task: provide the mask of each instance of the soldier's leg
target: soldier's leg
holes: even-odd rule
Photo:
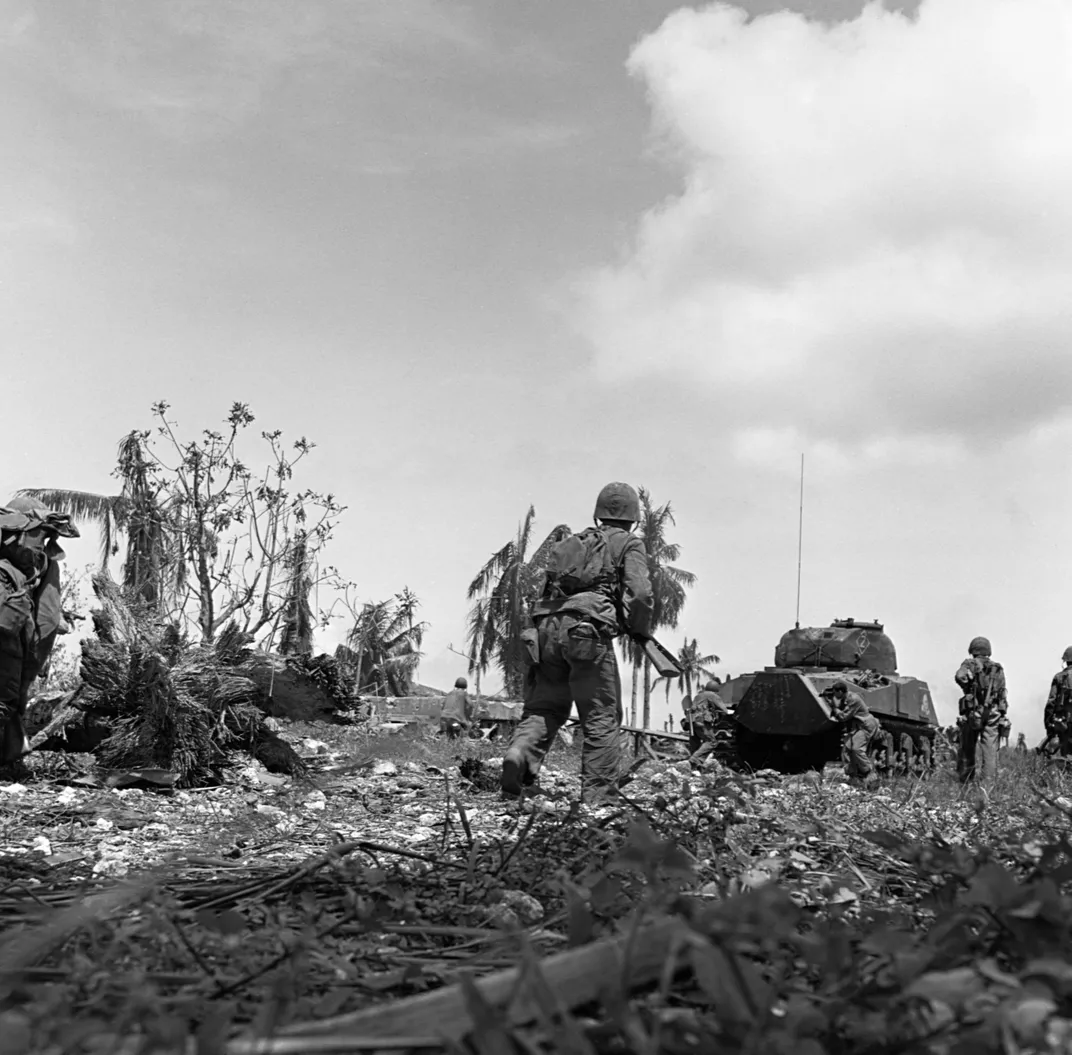
[[[620,678],[612,638],[584,636],[586,632],[575,625],[568,628],[569,641],[567,655],[570,666],[570,685],[583,730],[582,759],[582,799],[598,798],[602,792],[617,787],[621,769],[620,731],[622,715]]]
[[[871,775],[873,768],[869,755],[869,750],[871,739],[866,730],[856,730],[847,738],[848,762],[847,772],[850,777],[858,777],[865,780]]]
[[[21,720],[25,707],[25,694],[28,687],[26,645],[21,629],[12,629],[0,621],[0,764],[14,761],[28,749]]]
[[[524,786],[533,783],[558,731],[568,718],[572,702],[569,680],[569,668],[564,658],[560,641],[562,616],[552,616],[542,622],[539,630],[540,664],[531,670],[525,684],[525,696],[523,712],[503,761],[502,790],[508,794],[519,794]]]
[[[960,733],[957,760],[958,775],[962,783],[974,779],[976,767],[976,751],[978,736],[978,732],[965,723],[962,727]]]
[[[978,778],[985,782],[993,781],[997,774],[997,761],[998,743],[1000,732],[997,719],[993,718],[979,731],[976,750],[976,766]]]

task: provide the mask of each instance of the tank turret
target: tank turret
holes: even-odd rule
[[[824,691],[840,678],[850,682],[885,731],[885,757],[878,762],[889,770],[929,768],[932,762],[934,738],[938,725],[929,688],[922,680],[898,674],[895,646],[879,621],[866,622],[850,619],[834,619],[828,627],[797,627],[784,633],[775,649],[774,666],[726,681],[721,693],[734,714],[723,731],[721,757],[732,765],[751,769],[770,768],[789,773],[820,767],[841,757],[842,727],[834,721]]]

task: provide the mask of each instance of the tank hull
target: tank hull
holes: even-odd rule
[[[928,685],[919,679],[871,670],[828,670],[824,668],[773,667],[729,680],[722,688],[723,699],[733,709],[733,717],[723,720],[716,756],[736,768],[751,770],[771,769],[790,774],[820,768],[842,758],[842,726],[833,720],[824,691],[840,678],[850,683],[879,722],[885,735],[874,759],[880,768],[892,771],[917,771],[933,765],[933,742],[938,725]]]

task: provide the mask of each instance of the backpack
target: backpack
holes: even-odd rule
[[[583,592],[591,592],[616,583],[617,570],[612,563],[605,533],[597,527],[590,527],[578,534],[574,534],[556,544],[551,551],[546,571],[546,586],[545,595],[551,597],[567,597]]]

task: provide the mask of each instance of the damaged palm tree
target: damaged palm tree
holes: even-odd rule
[[[92,613],[97,637],[82,642],[81,693],[35,740],[42,746],[77,724],[105,723],[110,731],[95,749],[100,763],[110,769],[162,769],[175,774],[177,786],[197,786],[218,781],[232,751],[246,751],[269,769],[292,775],[305,769],[295,752],[268,727],[260,706],[262,693],[254,681],[238,672],[236,667],[249,656],[249,638],[231,623],[212,644],[191,647],[174,625],[156,621],[143,603],[130,603],[112,580],[104,573],[97,573],[92,584],[101,606]]]

